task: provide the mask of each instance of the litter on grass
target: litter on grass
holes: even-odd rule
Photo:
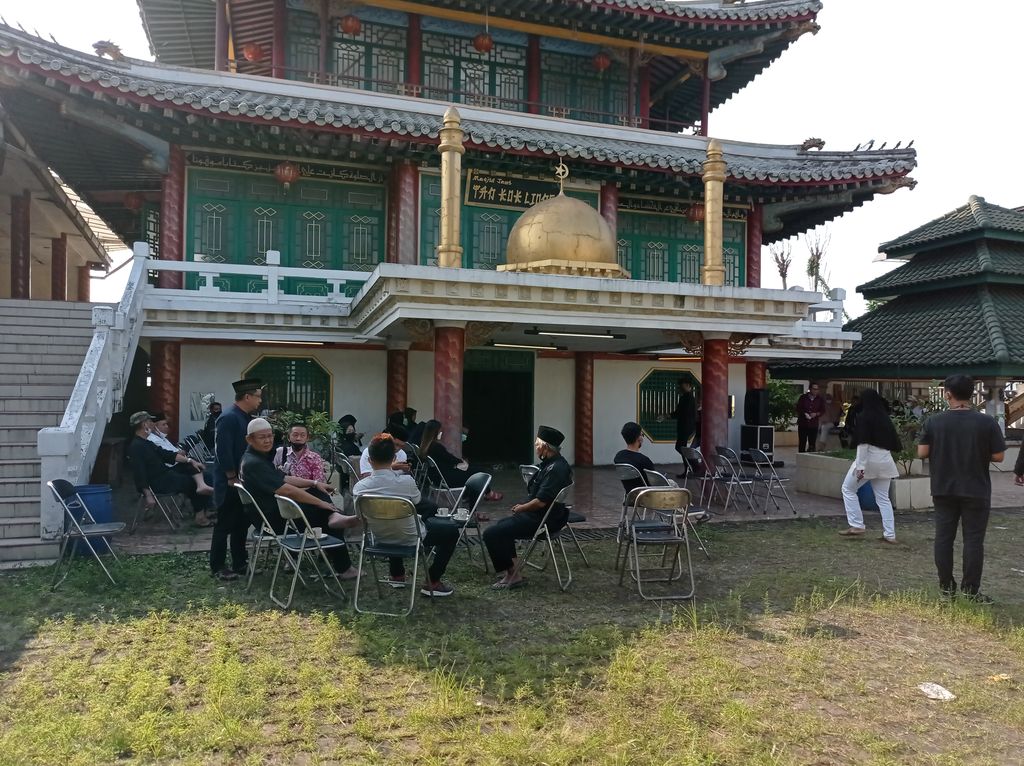
[[[931,682],[919,684],[918,688],[930,699],[942,701],[951,701],[956,699],[956,695],[942,686]]]

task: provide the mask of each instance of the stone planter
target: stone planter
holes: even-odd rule
[[[850,460],[811,453],[797,454],[793,485],[797,491],[840,499],[842,498],[841,487],[850,466]],[[901,477],[893,481],[890,491],[890,498],[895,509],[900,511],[929,509],[933,507],[930,489],[930,480],[926,475],[925,476]]]
[[[798,444],[798,435],[796,431],[774,431],[774,447],[796,447]]]

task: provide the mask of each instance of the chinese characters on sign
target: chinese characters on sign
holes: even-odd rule
[[[470,170],[467,175],[465,204],[470,205],[513,208],[524,210],[542,201],[558,195],[559,186],[557,182],[500,176],[477,170]]]

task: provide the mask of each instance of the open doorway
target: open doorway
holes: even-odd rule
[[[485,464],[519,464],[533,461],[533,393],[534,385],[533,354],[529,352],[513,352],[471,350],[466,353],[464,371],[463,406],[463,423],[470,431],[462,453],[468,461]]]

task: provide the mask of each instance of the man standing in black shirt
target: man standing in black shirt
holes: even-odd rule
[[[934,554],[941,589],[948,596],[956,595],[957,585],[953,575],[953,547],[959,524],[963,530],[963,571],[960,590],[967,598],[988,604],[992,600],[980,592],[986,530],[990,512],[991,494],[990,463],[1003,461],[1006,444],[997,422],[992,418],[975,410],[971,403],[975,383],[970,376],[957,374],[944,380],[944,395],[950,410],[932,416],[925,421],[918,446],[918,457],[930,461],[930,477],[936,523]]]
[[[654,470],[654,463],[640,451],[643,443],[643,435],[641,426],[634,422],[628,422],[621,428],[621,435],[626,444],[626,448],[616,453],[613,463],[618,464],[627,464],[635,467],[642,477],[644,470]],[[623,489],[627,493],[637,487],[646,486],[645,478],[637,478],[630,480],[622,480]]]
[[[508,589],[521,587],[525,582],[516,565],[517,561],[515,543],[516,539],[530,539],[537,530],[546,512],[560,491],[572,483],[572,469],[559,451],[565,436],[557,429],[540,425],[535,442],[536,455],[541,459],[539,470],[528,485],[529,500],[512,506],[512,516],[502,519],[488,527],[482,535],[496,572],[504,576],[492,587],[496,589]],[[559,503],[551,512],[547,524],[550,534],[556,534],[568,521],[568,509]]]

